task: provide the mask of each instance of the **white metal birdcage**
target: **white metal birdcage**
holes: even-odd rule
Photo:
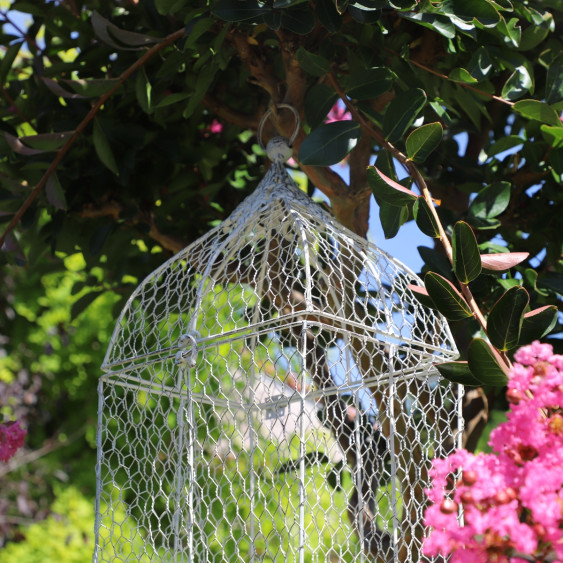
[[[406,286],[421,282],[406,267],[342,226],[298,188],[283,166],[289,155],[286,142],[276,138],[267,145],[272,166],[258,187],[223,223],[152,272],[133,293],[118,320],[103,366],[106,373],[99,381],[98,481],[95,561],[254,562],[310,562],[419,561],[429,460],[454,450],[461,431],[461,389],[442,383],[433,365],[458,356],[446,320],[419,303]]]

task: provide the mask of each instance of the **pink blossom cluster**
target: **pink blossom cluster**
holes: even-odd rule
[[[450,563],[477,563],[481,562],[520,563],[531,560],[539,562],[563,562],[563,356],[553,354],[552,346],[535,342],[520,349],[515,355],[516,362],[510,372],[507,395],[510,406],[506,421],[492,431],[489,443],[495,453],[474,455],[462,449],[444,459],[434,459],[431,471],[432,487],[425,492],[431,502],[425,513],[425,524],[432,529],[422,548],[426,556],[451,555]]]
[[[6,462],[15,455],[16,451],[23,446],[25,437],[28,432],[21,427],[19,421],[4,424],[0,424],[0,461]]]
[[[351,114],[346,108],[343,102],[339,101],[333,105],[326,118],[325,122],[330,123],[334,122],[341,121],[351,120]]]

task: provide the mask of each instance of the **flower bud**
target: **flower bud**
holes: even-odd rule
[[[520,390],[516,389],[509,389],[506,393],[506,397],[509,403],[517,405],[523,398],[523,396]]]
[[[541,537],[545,536],[547,532],[545,528],[542,524],[537,523],[532,526],[532,528],[538,537],[539,535],[540,539]]]
[[[440,507],[440,511],[445,514],[451,514],[457,512],[458,508],[458,507],[457,503],[450,499],[445,499],[441,502]]]
[[[462,474],[462,481],[464,485],[468,486],[472,486],[477,481],[478,477],[478,475],[476,471],[472,470],[465,470]]]
[[[461,492],[460,499],[463,504],[470,505],[474,503],[473,493],[469,490],[467,490],[462,493]]]

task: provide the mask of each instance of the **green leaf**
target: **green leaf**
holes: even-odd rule
[[[401,139],[404,134],[413,123],[424,106],[427,98],[424,91],[420,89],[413,89],[398,94],[390,103],[385,113],[383,121],[383,130],[385,137],[389,142],[393,143]]]
[[[105,166],[115,174],[119,176],[119,169],[112,151],[106,136],[98,119],[94,119],[93,130],[93,140],[95,149],[99,159]]]
[[[481,255],[481,262],[483,269],[491,271],[505,271],[515,266],[528,258],[530,253],[526,252],[517,252],[515,253],[507,252],[505,253],[500,253]]]
[[[400,207],[383,202],[381,202],[379,214],[381,225],[386,239],[394,238],[403,224],[408,220],[409,214],[408,209],[405,205]]]
[[[502,98],[508,100],[515,100],[519,98],[533,90],[533,80],[527,68],[523,65],[516,68],[504,85],[501,94]]]
[[[443,378],[451,382],[461,384],[467,386],[479,386],[483,383],[474,376],[469,366],[467,361],[454,361],[440,364],[435,364],[435,367]]]
[[[368,182],[374,194],[375,198],[380,200],[388,204],[401,207],[415,201],[418,197],[415,193],[396,182],[381,172],[378,168],[372,166],[367,169]]]
[[[428,272],[424,279],[426,289],[429,295],[439,312],[443,314],[448,320],[456,321],[471,317],[473,314],[459,291],[449,280],[433,272]]]
[[[4,136],[10,149],[19,154],[26,156],[32,156],[44,153],[50,151],[35,149],[28,147],[22,143],[20,139],[4,131]]]
[[[310,88],[305,99],[304,109],[306,121],[313,130],[323,123],[329,112],[336,102],[338,97],[332,89],[323,84],[316,84]]]
[[[462,221],[458,221],[454,227],[452,240],[453,262],[454,271],[458,280],[462,283],[467,284],[477,278],[481,272],[481,259],[476,239],[472,229],[468,224]]]
[[[545,91],[545,101],[549,104],[553,104],[563,100],[563,54],[558,54],[560,55],[553,60],[548,68],[547,73]]]
[[[89,305],[93,303],[94,300],[104,293],[104,290],[96,290],[88,293],[84,295],[74,302],[71,308],[71,320],[73,320],[86,310]]]
[[[424,197],[420,196],[416,200],[413,208],[413,212],[417,226],[424,234],[433,238],[441,238],[441,237],[436,219]]]
[[[478,80],[471,75],[467,69],[461,68],[455,68],[449,73],[448,78],[455,82],[465,83],[469,84],[478,82]]]
[[[47,200],[57,209],[66,210],[67,208],[67,204],[65,194],[57,175],[55,171],[49,178],[46,184],[45,188],[45,192]]]
[[[246,21],[264,15],[272,10],[268,5],[259,3],[255,0],[216,0],[212,8],[212,14],[223,21],[234,22]]]
[[[491,157],[510,149],[515,147],[519,145],[523,145],[524,141],[520,136],[516,135],[508,135],[510,136],[502,137],[499,139],[489,148],[486,151],[487,156]]]
[[[467,69],[473,78],[475,78],[478,82],[485,81],[494,69],[493,59],[491,57],[487,49],[483,46],[481,46],[472,54],[471,58],[467,64]]]
[[[187,30],[187,38],[184,44],[183,50],[197,49],[197,42],[200,37],[204,34],[215,24],[216,20],[212,18],[206,17],[201,17],[189,23],[189,30]]]
[[[558,310],[556,306],[552,305],[547,305],[525,313],[524,316],[518,345],[521,346],[542,338],[550,332],[556,324],[558,317]]]
[[[546,125],[542,125],[540,128],[542,132],[542,135],[547,142],[551,144],[553,148],[558,148],[563,146],[563,127],[555,127]]]
[[[422,246],[418,246],[417,249],[424,263],[425,267],[429,270],[433,270],[439,273],[443,276],[453,281],[455,278],[452,272],[452,267],[448,259],[444,255],[443,253],[434,248],[430,248]]]
[[[536,120],[546,124],[561,127],[563,126],[556,111],[547,104],[538,100],[528,99],[516,102],[513,107],[514,110],[526,118]]]
[[[487,334],[492,344],[498,349],[502,351],[507,351],[517,346],[523,321],[523,314],[529,302],[529,294],[523,287],[515,286],[506,291],[496,303],[488,316],[487,325]]]
[[[429,155],[432,152],[438,147],[441,142],[443,133],[442,125],[438,122],[434,122],[422,126],[411,132],[406,141],[407,156],[417,164],[423,163]]]
[[[512,18],[507,22],[505,18],[502,16],[496,29],[499,32],[504,35],[506,44],[511,45],[515,47],[519,47],[521,39],[522,33],[521,27],[518,25],[520,21],[518,18]]]
[[[532,25],[527,26],[522,32],[519,48],[522,51],[524,51],[532,49],[541,43],[549,34],[553,25],[554,27],[553,16],[548,12],[541,14],[534,10],[535,14],[538,16]]]
[[[313,76],[321,77],[328,73],[330,69],[330,61],[319,55],[310,52],[300,46],[297,50],[296,56],[300,66],[305,72]]]
[[[507,382],[508,368],[504,363],[499,353],[487,342],[480,338],[476,338],[471,343],[468,350],[468,364],[474,376],[483,384],[493,386],[504,386]]]
[[[4,83],[12,67],[14,61],[18,55],[22,45],[24,41],[18,41],[7,47],[0,62],[0,84]]]
[[[469,209],[469,216],[472,217],[487,220],[496,217],[505,211],[509,203],[511,187],[510,183],[503,181],[491,184],[482,189],[472,202]]]
[[[19,140],[25,145],[37,150],[46,152],[57,151],[74,135],[75,131],[62,131],[64,132],[51,133],[20,137]]]
[[[178,102],[183,101],[190,97],[190,94],[186,92],[181,92],[179,93],[174,93],[167,95],[157,104],[156,104],[155,108],[160,108],[169,106]]]
[[[346,84],[346,93],[350,98],[358,100],[363,100],[376,98],[385,92],[390,91],[393,85],[393,75],[389,69],[385,67],[375,67],[368,69],[360,69],[352,73]]]
[[[333,33],[338,32],[342,24],[342,19],[336,8],[334,3],[330,0],[319,0],[316,4],[315,8],[317,17],[322,25],[330,32]]]
[[[426,289],[420,286],[411,284],[407,286],[408,288],[413,294],[418,301],[424,306],[431,309],[435,309],[436,306],[430,297]]]
[[[307,35],[313,31],[316,21],[311,6],[307,5],[302,5],[297,8],[281,11],[281,26],[286,29],[300,35]]]
[[[94,11],[91,16],[91,22],[95,35],[102,41],[108,45],[117,49],[124,50],[139,50],[162,41],[161,38],[154,37],[121,29],[109,21],[102,17],[99,13]]]
[[[299,159],[303,165],[326,166],[330,166],[343,160],[346,155],[353,149],[361,135],[361,129],[359,124],[353,121],[341,121],[322,125],[314,130],[305,138],[300,147],[299,152]]]
[[[438,33],[449,39],[453,39],[455,36],[455,27],[448,18],[435,14],[422,13],[399,13],[398,15],[404,19],[406,19]]]
[[[476,21],[484,27],[494,27],[499,23],[501,16],[492,4],[485,0],[453,0],[453,10],[456,16],[466,22],[470,23]]]
[[[135,84],[136,96],[140,106],[144,112],[148,114],[152,113],[152,86],[146,74],[145,68],[143,66],[137,73]]]

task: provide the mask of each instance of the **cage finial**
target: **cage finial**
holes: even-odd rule
[[[257,135],[260,147],[265,150],[268,157],[272,162],[279,162],[283,163],[287,162],[293,153],[292,147],[300,125],[299,115],[296,109],[290,104],[278,104],[275,109],[280,109],[285,108],[290,110],[294,114],[295,120],[294,130],[289,139],[281,136],[273,137],[264,147],[263,138],[263,128],[267,120],[272,114],[272,110],[268,109],[259,123]]]

